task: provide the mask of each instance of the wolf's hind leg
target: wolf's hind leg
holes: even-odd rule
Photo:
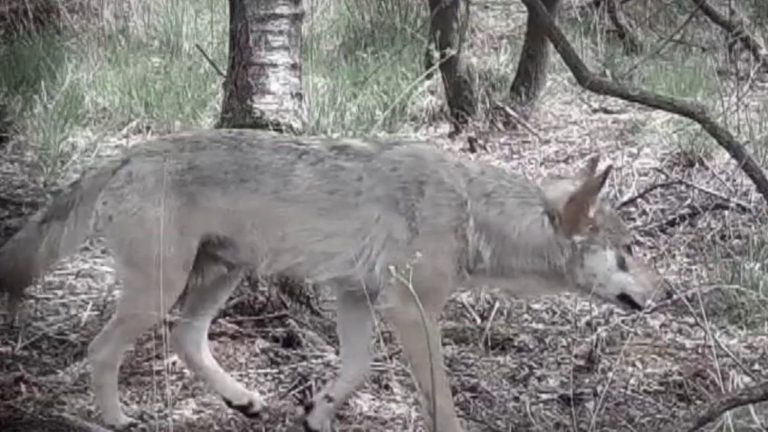
[[[112,427],[125,428],[137,422],[123,413],[119,402],[118,375],[124,352],[131,348],[136,339],[144,332],[160,321],[174,303],[183,289],[187,271],[180,271],[178,266],[174,267],[167,259],[163,275],[162,289],[158,289],[159,278],[152,265],[151,260],[145,265],[117,265],[123,284],[123,289],[113,316],[88,346],[88,356],[92,372],[92,385],[96,402],[100,409],[104,422]]]
[[[192,371],[219,394],[228,406],[250,417],[258,416],[265,406],[263,398],[260,394],[250,391],[224,370],[212,355],[208,340],[208,333],[211,322],[243,277],[243,269],[236,268],[224,271],[212,278],[200,284],[189,284],[180,317],[172,332],[171,339],[174,349]]]
[[[373,308],[367,296],[362,291],[352,291],[348,286],[336,290],[337,294],[337,330],[340,342],[341,366],[340,372],[337,378],[329,383],[315,397],[307,408],[307,414],[304,420],[304,428],[308,431],[326,432],[331,430],[331,422],[338,406],[345,401],[362,382],[370,369],[373,354],[372,349],[373,323]]]

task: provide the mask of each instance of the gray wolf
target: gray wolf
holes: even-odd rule
[[[124,286],[113,316],[88,347],[92,386],[104,423],[119,428],[133,424],[118,401],[118,372],[123,354],[140,334],[159,322],[180,297],[180,318],[171,331],[171,345],[189,368],[223,398],[229,407],[254,417],[266,406],[262,394],[246,388],[220,367],[208,347],[208,326],[246,271],[308,279],[332,288],[336,294],[338,330],[342,365],[338,376],[315,396],[302,421],[306,431],[329,431],[335,411],[363,381],[371,363],[374,313],[379,313],[394,328],[420,393],[423,410],[431,431],[461,432],[443,364],[437,318],[450,295],[457,290],[489,285],[512,295],[544,294],[568,291],[589,294],[628,309],[641,310],[653,294],[658,276],[627,249],[630,238],[619,218],[598,199],[612,166],[597,172],[596,157],[575,177],[558,177],[538,184],[498,167],[463,159],[419,141],[296,137],[246,130],[212,130],[169,135],[138,144],[123,156],[87,172],[56,197],[0,249],[0,290],[9,293],[13,306],[25,288],[60,258],[74,252],[89,235],[104,235]]]

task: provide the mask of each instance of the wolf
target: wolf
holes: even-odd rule
[[[257,390],[249,390],[221,368],[208,347],[209,324],[247,272],[306,279],[333,289],[335,296],[341,363],[339,374],[314,396],[299,421],[307,431],[330,431],[335,411],[365,379],[372,361],[374,317],[378,313],[394,329],[420,394],[422,411],[430,431],[461,432],[442,358],[438,317],[452,292],[488,285],[511,295],[535,295],[571,292],[594,296],[629,310],[642,310],[654,295],[660,276],[630,250],[631,237],[619,217],[599,197],[613,166],[597,171],[597,155],[575,176],[554,178],[538,183],[499,167],[450,154],[425,141],[398,139],[339,139],[291,136],[262,131],[217,129],[179,133],[151,139],[85,173],[36,214],[0,250],[0,290],[9,294],[9,306],[14,309],[25,289],[59,259],[75,252],[85,239],[98,235],[106,238],[123,286],[114,314],[88,346],[92,388],[104,424],[120,429],[137,423],[123,412],[118,395],[118,373],[123,355],[143,332],[159,322],[178,301],[180,315],[171,332],[171,345],[190,370],[219,394],[230,408],[254,418],[267,406],[264,398]]]

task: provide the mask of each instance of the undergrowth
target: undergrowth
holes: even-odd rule
[[[222,70],[227,70],[227,6],[213,0],[152,0],[144,3],[128,2],[121,16],[98,25],[66,25],[56,31],[31,31],[0,46],[0,91],[16,133],[36,148],[39,164],[46,178],[55,178],[72,157],[96,140],[120,131],[151,131],[161,133],[183,129],[211,126],[217,118],[221,96],[222,79],[198,51],[198,44]],[[305,92],[308,105],[307,134],[360,134],[396,131],[413,118],[410,106],[424,88],[419,85],[428,26],[426,5],[409,1],[379,2],[322,1],[309,6],[304,45]]]
[[[54,183],[73,158],[107,136],[151,131],[157,133],[213,126],[219,113],[222,79],[198,51],[202,48],[223,71],[227,66],[228,24],[226,4],[215,0],[125,0],[108,20],[77,20],[77,15],[56,29],[36,29],[0,43],[0,108],[10,120],[13,131],[32,147],[45,178]],[[428,15],[425,2],[361,0],[313,0],[307,3],[304,33],[304,87],[308,108],[306,134],[361,135],[400,131],[410,124],[425,124],[431,117],[425,104],[440,91],[439,81],[424,82],[424,52],[427,43]],[[646,51],[627,56],[620,42],[605,34],[594,21],[564,17],[564,29],[594,71],[649,90],[706,104],[743,140],[750,143],[764,167],[768,164],[768,101],[756,110],[741,107],[741,84],[723,76],[722,37],[706,20],[677,33],[675,43],[664,40],[686,16],[690,2],[677,2],[681,12],[664,14],[664,6],[643,12],[638,31]],[[476,69],[482,110],[506,98],[521,45],[520,31],[496,40],[481,40],[482,23],[474,23],[475,36],[465,53]],[[631,133],[638,142],[661,140],[693,161],[709,159],[716,146],[698,126],[673,115],[656,122],[632,119]],[[762,293],[765,288],[765,240],[758,236],[742,260],[731,259],[715,277]],[[768,21],[768,10],[762,1],[744,3],[760,34],[766,35],[759,25]],[[561,61],[552,61],[552,76],[570,76]],[[551,80],[546,92],[550,95],[559,91],[565,80]],[[482,51],[484,56],[476,56],[472,50]]]
[[[643,48],[639,53],[629,54],[614,32],[606,32],[604,22],[595,20],[595,15],[572,15],[564,20],[565,28],[578,42],[576,46],[593,71],[629,85],[656,93],[702,104],[742,142],[746,143],[761,166],[768,167],[768,102],[749,105],[745,103],[755,84],[735,77],[753,65],[752,59],[744,55],[735,60],[726,55],[726,38],[721,29],[699,14],[688,21],[695,5],[690,2],[673,1],[664,5],[641,1],[626,5],[624,11],[630,18],[635,35],[640,37]],[[712,310],[717,310],[719,319],[738,326],[764,331],[768,316],[768,239],[763,233],[766,222],[756,222],[753,227],[730,226],[727,219],[723,228],[740,234],[754,230],[755,234],[723,241],[704,241],[707,245],[706,255],[698,258],[712,270],[702,280],[720,291]],[[664,115],[632,118],[631,138],[642,145],[660,145],[674,150],[685,165],[705,167],[720,149],[715,141],[698,124],[678,116]],[[750,31],[760,37],[768,35],[765,25],[768,20],[768,7],[762,1],[746,1],[739,7],[749,17]]]
[[[226,9],[214,0],[197,0],[190,2],[178,0],[154,0],[139,4],[128,11],[129,19],[107,21],[99,25],[80,26],[71,23],[56,29],[27,31],[0,46],[0,90],[16,132],[35,148],[41,170],[46,178],[55,178],[61,170],[78,152],[88,148],[94,139],[113,134],[117,131],[149,130],[164,132],[209,124],[217,111],[219,80],[214,70],[207,65],[195,48],[197,43],[220,63],[225,64]]]

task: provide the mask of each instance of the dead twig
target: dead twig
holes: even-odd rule
[[[199,43],[195,43],[195,46],[197,49],[209,64],[216,72],[220,77],[225,78],[226,76],[224,73],[208,54],[206,52]]]
[[[622,208],[632,204],[655,190],[660,189],[666,188],[680,183],[677,179],[669,181],[658,183],[653,184],[647,187],[638,193],[623,200],[616,206],[616,210]]]
[[[657,231],[664,233],[671,229],[693,220],[709,212],[733,210],[737,208],[736,206],[721,202],[716,202],[703,206],[698,206],[690,204],[683,207],[683,210],[666,220],[652,226],[649,230],[650,232]]]
[[[520,115],[508,106],[499,104],[497,106],[503,110],[506,115],[521,126],[532,135],[540,142],[544,142],[544,138]]]
[[[704,105],[650,92],[646,90],[625,85],[600,77],[590,71],[557,25],[540,0],[523,0],[530,13],[535,14],[541,27],[579,84],[584,88],[595,93],[619,98],[626,101],[633,102],[679,115],[695,121],[738,163],[741,170],[748,176],[768,204],[768,179],[762,169],[732,133],[713,118]]]
[[[684,179],[676,178],[673,181],[717,198],[730,203],[741,210],[747,212],[751,212],[752,208],[747,204],[739,200],[727,196],[714,190],[697,185]],[[663,169],[657,169],[655,170],[669,179],[674,178]]]

